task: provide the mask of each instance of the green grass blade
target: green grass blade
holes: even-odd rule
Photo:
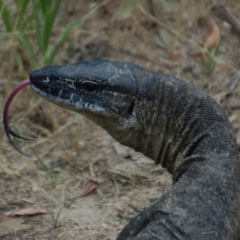
[[[52,31],[53,26],[59,9],[61,2],[61,0],[57,0],[53,6],[50,8],[52,9],[48,9],[48,11],[45,17],[44,31],[43,38],[43,48],[44,54],[46,54],[48,49],[49,42]]]
[[[16,0],[16,5],[17,5],[19,10],[17,19],[16,20],[15,28],[18,29],[26,29],[26,25],[23,25],[24,20],[28,14],[27,15],[27,10],[26,10],[29,3],[29,0],[20,0],[22,1]]]
[[[33,12],[34,16],[35,26],[38,42],[39,48],[42,54],[44,54],[43,43],[43,30],[42,30],[43,28],[39,14],[39,6],[36,2],[36,0],[33,0]]]
[[[20,16],[23,17],[24,17],[25,13],[26,15],[26,10],[28,5],[30,1],[28,0],[22,0],[21,3],[22,3],[20,9]]]
[[[53,62],[54,58],[59,50],[62,46],[66,40],[69,36],[71,32],[75,27],[79,26],[82,20],[83,19],[78,19],[78,20],[74,22],[67,26],[66,30],[64,31],[58,41],[54,44],[53,48],[49,51],[48,50],[48,54],[45,57],[44,63],[46,64],[44,65],[51,65]]]
[[[21,10],[22,9],[26,9],[27,4],[28,6],[29,0],[15,0],[15,4],[20,12]]]
[[[62,0],[59,0],[55,1],[55,4],[51,12],[52,20],[54,22],[56,18],[59,8],[61,4]]]
[[[40,0],[40,5],[42,13],[44,17],[45,18],[47,14],[50,10],[51,5],[53,1],[51,0]],[[55,0],[57,1],[59,0]]]
[[[13,29],[13,24],[11,23],[13,23],[11,15],[8,9],[5,5],[2,0],[0,0],[0,11],[2,19],[8,32],[12,32],[14,28]]]
[[[23,34],[19,35],[21,34],[17,35],[17,38],[20,43],[24,48],[27,52],[30,59],[31,63],[33,67],[33,68],[37,66],[38,62],[36,58],[36,56],[31,45],[28,40],[28,39],[25,34]]]
[[[209,74],[213,72],[216,62],[215,63],[215,58],[219,56],[221,52],[220,49],[220,42],[216,47],[212,49],[208,49],[207,52],[208,57],[206,62],[207,68],[207,73]]]

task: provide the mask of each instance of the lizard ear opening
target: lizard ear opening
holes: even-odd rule
[[[134,108],[135,103],[134,99],[131,103],[131,105],[130,105],[128,110],[126,114],[128,116],[132,115]]]

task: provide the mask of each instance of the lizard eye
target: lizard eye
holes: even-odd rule
[[[99,86],[95,83],[86,81],[82,83],[82,85],[83,89],[89,92],[93,92],[97,90],[97,86]]]
[[[84,82],[75,84],[76,88],[82,89],[88,92],[95,92],[97,90],[98,84],[97,84],[93,82],[88,81],[84,81]]]

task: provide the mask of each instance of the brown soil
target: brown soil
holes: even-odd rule
[[[17,143],[21,150],[30,154],[29,158],[21,155],[10,146],[4,133],[3,125],[0,129],[1,152],[0,159],[0,239],[8,240],[13,239],[114,239],[129,220],[144,208],[157,201],[171,183],[171,176],[162,168],[140,154],[120,146],[103,130],[77,114],[53,105],[35,95],[29,88],[21,91],[14,101],[10,113],[10,121],[15,132],[37,139],[31,145],[35,153],[31,151],[26,143],[21,141]],[[225,110],[233,126],[240,144],[240,75],[236,73],[240,65],[240,33],[234,30],[224,17],[206,1],[185,0],[179,1],[146,1],[104,1],[70,0],[63,3],[51,41],[54,43],[65,26],[79,17],[83,17],[83,23],[72,32],[71,36],[55,59],[55,64],[65,64],[88,58],[105,58],[113,60],[132,62],[150,70],[162,72],[185,80],[203,89],[215,99]],[[0,84],[0,102],[2,109],[7,97],[26,72],[17,65],[19,46],[11,41],[1,57]],[[219,26],[221,35],[220,54],[214,59],[215,67],[211,73],[207,73],[207,65],[203,58],[202,50],[210,24],[210,18]],[[20,217],[22,225],[15,229],[10,221],[1,220],[1,216],[13,210],[32,207],[37,206],[47,210],[48,214]],[[234,16],[239,17],[240,0],[220,1]],[[81,196],[92,177],[100,183],[96,190],[84,197]]]

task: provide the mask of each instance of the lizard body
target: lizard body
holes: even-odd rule
[[[33,90],[46,99],[62,107],[68,108],[85,116],[103,128],[114,138],[122,144],[141,152],[145,155],[164,167],[172,174],[174,184],[155,204],[144,210],[127,225],[118,236],[118,240],[125,239],[227,239],[240,239],[238,233],[240,216],[239,212],[240,208],[240,164],[237,145],[233,130],[223,110],[214,100],[201,90],[179,79],[162,74],[145,70],[135,64],[103,60],[85,60],[77,63],[61,66],[53,66],[34,71],[29,75]]]

